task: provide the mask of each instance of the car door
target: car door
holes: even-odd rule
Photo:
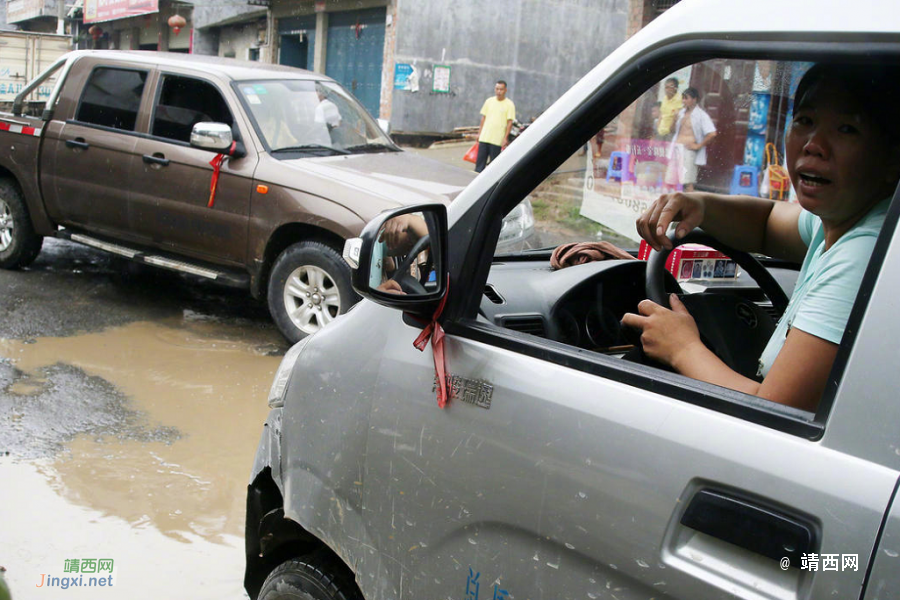
[[[374,387],[366,461],[364,510],[398,598],[483,598],[859,598],[882,524],[897,485],[896,412],[890,391],[894,378],[878,370],[878,347],[886,353],[884,331],[897,290],[895,279],[877,275],[896,272],[900,256],[889,248],[900,208],[896,197],[832,373],[833,380],[815,415],[623,359],[618,339],[603,349],[573,341],[552,318],[553,292],[548,264],[531,257],[492,259],[502,216],[524,196],[560,176],[569,178],[590,133],[608,126],[617,133],[605,154],[655,148],[652,140],[638,140],[642,100],[620,95],[624,82],[650,90],[681,64],[658,67],[649,62],[623,70],[586,99],[570,98],[571,115],[547,130],[539,151],[522,150],[493,187],[450,227],[451,283],[444,323],[446,366],[453,398],[443,411],[435,404],[433,355],[411,348],[419,328],[397,320],[387,340]],[[593,192],[577,198],[581,216],[601,205],[612,212],[630,211],[642,192],[624,175],[620,181],[603,180]],[[622,215],[613,213],[599,231],[613,238]],[[581,177],[602,179],[587,162]],[[605,292],[615,298],[624,288],[611,288]],[[617,239],[626,242],[628,232],[622,228]],[[692,49],[702,55],[703,42]]]
[[[222,162],[214,196],[211,191],[214,168],[210,163],[216,156],[215,152],[190,146],[190,135],[193,125],[202,121],[222,122],[231,125],[239,140],[242,127],[235,117],[239,113],[213,81],[198,76],[163,71],[159,78],[151,109],[147,136],[142,136],[135,144],[135,160],[131,166],[131,224],[146,244],[207,260],[242,265],[246,258],[250,198],[257,159],[255,150],[248,146],[247,155],[240,158],[228,157]]]
[[[55,120],[49,123],[44,143],[41,179],[45,195],[62,223],[128,239],[130,218],[127,199],[130,186],[129,179],[134,148],[137,142],[137,124],[140,107],[148,98],[150,70],[141,65],[117,62],[115,66],[95,64],[90,68],[73,112],[65,121]],[[80,66],[69,76],[79,82]]]

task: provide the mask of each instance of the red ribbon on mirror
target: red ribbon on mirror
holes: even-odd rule
[[[446,291],[440,303],[431,320],[412,344],[420,351],[424,351],[429,339],[431,340],[435,370],[438,382],[437,389],[437,401],[439,409],[445,408],[449,400],[446,377],[446,360],[444,352],[444,330],[438,321],[445,306],[449,291],[449,275],[448,275]]]
[[[222,164],[227,157],[233,154],[236,148],[236,142],[233,141],[231,146],[227,154],[217,154],[209,163],[213,168],[213,172],[210,185],[210,194],[208,202],[208,208],[213,208],[215,199],[216,190]]]

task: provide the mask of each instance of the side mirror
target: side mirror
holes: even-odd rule
[[[231,126],[224,123],[212,122],[199,122],[193,126],[190,138],[190,146],[228,154],[233,157],[238,158],[242,157],[246,155],[246,150],[243,144],[239,141],[232,147],[234,140]]]
[[[346,240],[343,257],[353,270],[352,283],[358,294],[379,304],[419,314],[430,315],[446,292],[448,270],[446,264],[447,218],[446,207],[440,203],[404,207],[382,213],[365,226],[359,238]]]
[[[385,134],[390,134],[390,122],[386,119],[378,118],[377,121],[378,124]]]

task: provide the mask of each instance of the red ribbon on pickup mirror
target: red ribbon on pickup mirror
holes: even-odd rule
[[[439,408],[445,408],[449,400],[446,377],[446,361],[444,351],[444,330],[438,321],[445,306],[449,291],[449,275],[448,275],[446,291],[440,303],[431,320],[412,344],[420,351],[424,351],[429,339],[431,340],[436,375],[438,380],[437,391],[437,400]]]
[[[210,194],[208,202],[208,208],[213,208],[214,204],[218,181],[222,164],[228,156],[231,156],[234,152],[236,148],[236,142],[233,141],[231,146],[227,154],[217,154],[209,163],[213,168],[213,172],[210,185]]]

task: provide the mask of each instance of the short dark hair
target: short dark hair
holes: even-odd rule
[[[667,79],[666,79],[664,83],[665,84],[670,83],[674,83],[676,89],[679,85],[679,80],[675,77],[671,77]]]
[[[865,115],[873,120],[888,136],[893,144],[900,142],[900,123],[896,117],[897,106],[900,105],[900,68],[896,65],[887,65],[872,63],[856,64],[819,63],[812,66],[802,77],[795,95],[795,111],[804,103],[817,84],[827,79],[839,81],[846,89],[852,90],[852,95]]]
[[[508,88],[507,82],[503,80],[498,80],[497,79],[496,84],[502,84],[503,86]]]
[[[689,96],[697,100],[701,99],[700,98],[700,93],[696,88],[692,87],[687,87],[682,93],[683,96]]]

